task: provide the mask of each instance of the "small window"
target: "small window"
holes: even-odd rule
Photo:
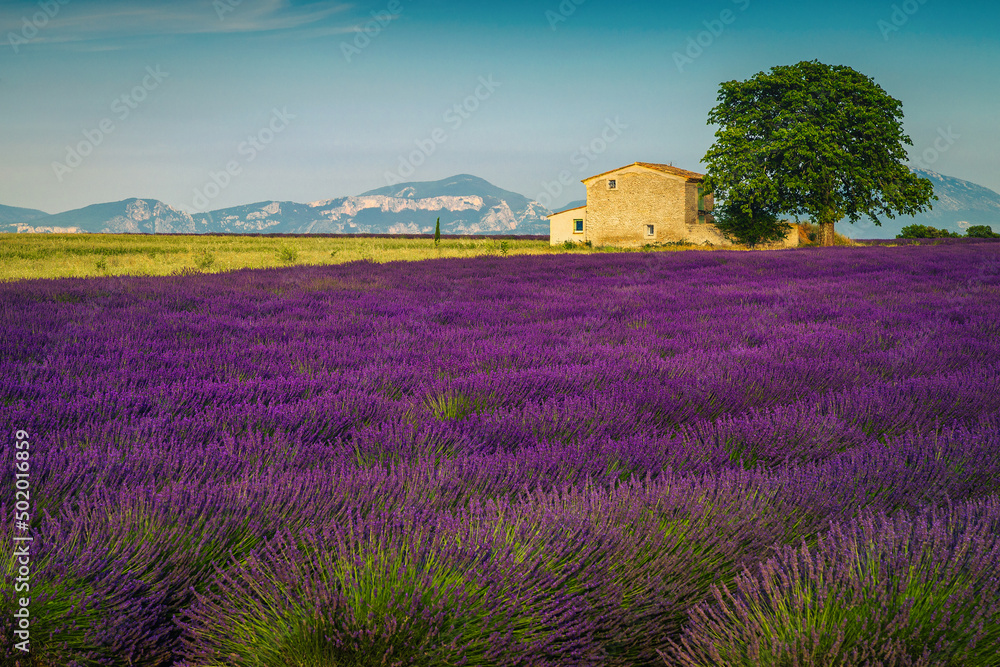
[[[654,236],[654,225],[650,224],[649,224],[645,226],[646,228],[646,236]]]
[[[574,233],[583,233],[584,229],[584,221],[581,219],[575,219],[574,222]]]
[[[608,189],[611,190],[617,189],[617,183],[616,179],[609,179],[608,182]]]

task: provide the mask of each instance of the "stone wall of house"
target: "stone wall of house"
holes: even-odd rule
[[[698,223],[698,183],[693,183],[687,182],[684,184],[685,190],[684,215],[684,221],[686,225],[692,225]]]
[[[588,238],[596,245],[635,246],[658,242],[662,243],[679,240],[685,231],[688,192],[684,178],[668,176],[638,167],[632,167],[589,181],[587,185]],[[608,189],[609,178],[616,180],[616,189]],[[653,225],[653,235],[647,234],[647,225]]]

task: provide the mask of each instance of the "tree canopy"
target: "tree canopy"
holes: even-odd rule
[[[716,141],[703,160],[708,165],[706,185],[723,204],[719,208],[719,226],[729,235],[747,243],[746,234],[763,238],[780,233],[781,216],[809,216],[823,227],[823,245],[833,245],[835,223],[845,217],[853,223],[868,215],[879,226],[879,216],[912,215],[929,209],[934,185],[910,171],[903,162],[907,157],[905,146],[913,144],[902,128],[902,103],[889,95],[870,78],[846,66],[831,66],[813,60],[789,66],[778,66],[744,81],[722,82],[717,104],[710,113],[708,124],[717,124]]]
[[[900,233],[895,237],[898,239],[917,239],[926,238],[930,239],[943,238],[961,238],[960,234],[937,228],[920,224],[912,224],[903,227]]]
[[[967,229],[967,236],[971,238],[1000,238],[1000,234],[994,232],[991,226],[985,225],[977,225],[971,226]]]

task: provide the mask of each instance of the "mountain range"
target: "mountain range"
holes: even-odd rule
[[[425,234],[434,232],[436,221],[440,217],[442,233],[468,235],[480,234],[547,235],[549,210],[519,194],[501,189],[480,178],[469,175],[458,175],[441,181],[406,183],[377,189],[355,196],[305,203],[268,201],[193,214],[174,208],[158,200],[133,198],[118,202],[98,204],[54,215],[6,207],[0,209],[0,231],[15,232],[158,233],[206,233],[347,234],[358,233],[381,234]],[[19,220],[17,211],[24,212]]]
[[[39,210],[0,206],[0,232],[166,233],[387,234],[431,234],[439,217],[443,234],[470,234],[548,235],[548,208],[517,193],[504,190],[480,178],[465,174],[438,181],[405,183],[376,189],[359,195],[305,203],[269,201],[192,214],[153,199],[128,199],[118,202],[97,204],[53,215]],[[905,225],[918,223],[961,233],[971,225],[990,225],[1000,233],[1000,195],[986,187],[924,169],[914,169],[917,174],[932,181],[938,200],[933,202],[933,210],[911,217],[884,218],[880,227],[867,218],[855,224],[840,222],[837,231],[853,238],[894,238]],[[560,208],[564,210],[586,203],[581,200]]]

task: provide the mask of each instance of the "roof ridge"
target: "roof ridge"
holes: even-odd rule
[[[587,208],[586,204],[583,205],[555,212],[545,217],[551,217],[567,212]]]
[[[683,177],[689,180],[703,180],[706,175],[699,173],[660,163],[653,163],[637,161],[631,164],[626,165],[583,179],[583,181],[589,180],[610,174],[632,166],[638,166],[673,175]]]

